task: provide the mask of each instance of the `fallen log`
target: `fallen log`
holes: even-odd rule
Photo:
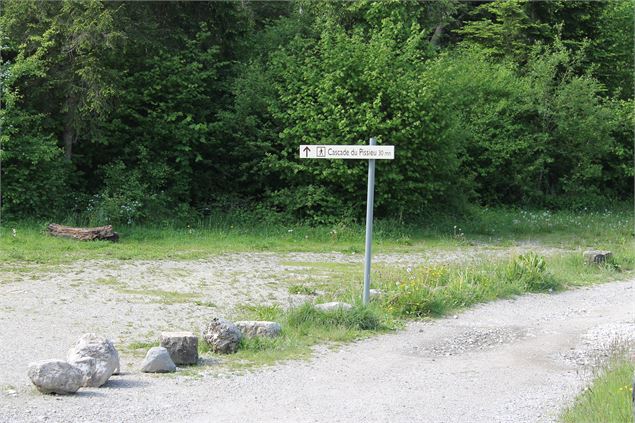
[[[54,236],[70,238],[80,240],[107,240],[115,242],[119,240],[119,236],[115,231],[114,233],[111,225],[91,228],[84,228],[70,227],[57,224],[48,224],[48,231],[50,235]]]

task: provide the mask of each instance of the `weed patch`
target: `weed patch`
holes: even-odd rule
[[[288,291],[290,294],[301,295],[315,295],[317,294],[315,290],[311,287],[306,285],[295,284],[290,286],[289,285]]]

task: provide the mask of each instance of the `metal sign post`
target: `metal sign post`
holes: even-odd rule
[[[365,306],[369,303],[370,295],[370,280],[371,260],[372,238],[373,217],[374,201],[375,164],[375,159],[369,159],[368,175],[367,196],[366,227],[365,242],[364,281],[362,301]],[[376,140],[373,136],[370,140],[370,146],[376,145]]]
[[[301,145],[299,150],[300,158],[315,159],[368,159],[369,164],[368,173],[367,203],[366,222],[365,254],[364,269],[363,304],[368,304],[370,297],[370,281],[373,219],[374,195],[375,169],[375,159],[385,159],[390,160],[394,159],[394,146],[376,146],[376,138],[372,137],[368,146],[352,145]]]

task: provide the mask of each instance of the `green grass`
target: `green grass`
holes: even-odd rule
[[[159,346],[159,341],[135,341],[125,344],[116,347],[123,352],[132,355],[136,357],[141,357],[145,356],[148,350],[153,347]]]
[[[217,253],[256,251],[287,252],[328,252],[363,253],[364,237],[364,226],[358,222],[314,227],[304,225],[260,222],[237,215],[221,215],[183,227],[173,224],[115,227],[121,236],[120,242],[79,242],[67,239],[54,238],[46,235],[46,222],[4,222],[0,227],[0,262],[51,263],[69,262],[80,259],[170,259],[179,260],[204,258]],[[626,209],[597,212],[558,212],[476,208],[470,214],[460,217],[445,216],[427,220],[424,225],[404,224],[393,221],[376,221],[374,229],[374,252],[414,252],[435,249],[453,249],[486,243],[497,246],[507,246],[534,241],[548,246],[610,248],[631,243],[633,239],[633,212]]]
[[[611,359],[608,364],[602,367],[596,374],[592,384],[577,397],[574,404],[562,416],[561,421],[565,423],[597,423],[601,422],[614,423],[629,423],[633,421],[632,385],[635,366],[624,354],[619,354]]]
[[[233,369],[240,369],[260,365],[269,365],[283,360],[308,358],[311,354],[313,346],[326,343],[334,345],[367,337],[394,329],[398,323],[385,314],[375,305],[366,306],[356,303],[352,310],[340,310],[329,312],[319,311],[309,304],[287,310],[274,306],[248,306],[242,308],[237,317],[241,319],[278,321],[283,328],[280,336],[275,338],[244,338],[237,353],[223,357],[223,363]],[[199,351],[203,354],[210,354],[203,341]]]
[[[316,293],[315,289],[307,285],[301,284],[295,284],[297,285],[292,285],[288,287],[288,291],[290,294],[311,295],[316,295]]]

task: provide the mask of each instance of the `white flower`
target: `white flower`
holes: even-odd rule
[[[13,228],[12,231],[12,236],[15,237],[17,236],[17,232],[15,228]]]

